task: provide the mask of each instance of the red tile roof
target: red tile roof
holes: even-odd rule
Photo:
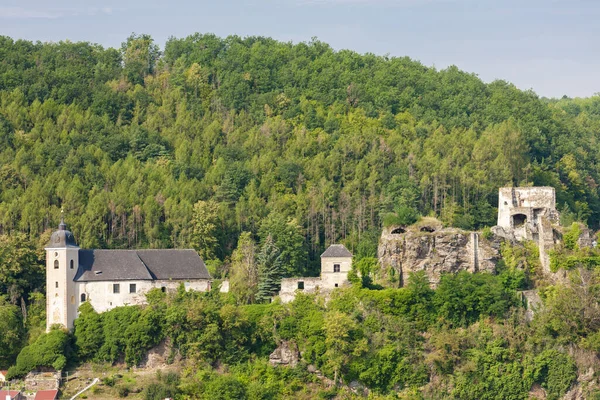
[[[9,395],[11,399],[17,397],[15,396],[19,395],[20,391],[14,390],[6,391],[8,390],[0,390],[0,399],[4,400],[8,394]]]
[[[57,400],[58,390],[41,390],[36,393],[34,400]]]

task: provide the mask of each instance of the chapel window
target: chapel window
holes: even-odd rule
[[[74,260],[70,260],[70,269],[74,269]]]
[[[60,261],[56,260],[54,262],[54,269],[59,269],[59,262]]]
[[[340,265],[338,264],[334,264],[334,272],[340,272]]]
[[[83,295],[82,293],[80,297],[81,301],[81,302],[85,302],[86,300],[86,295],[84,292]]]

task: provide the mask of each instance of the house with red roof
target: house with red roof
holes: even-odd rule
[[[25,400],[25,397],[17,390],[0,390],[0,399],[5,400]]]
[[[54,400],[58,399],[58,390],[41,390],[36,393],[34,400]]]

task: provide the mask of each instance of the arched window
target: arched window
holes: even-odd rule
[[[86,300],[86,294],[84,293],[82,294],[81,295],[81,302],[85,302]]]
[[[59,269],[59,262],[60,261],[56,260],[54,262],[54,269]]]
[[[70,260],[70,269],[74,269],[74,260]]]

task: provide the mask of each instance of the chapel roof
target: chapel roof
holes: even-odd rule
[[[74,235],[68,230],[63,218],[61,214],[61,221],[57,231],[53,232],[51,236],[50,241],[46,247],[49,248],[57,248],[74,247],[78,247],[75,240]]]
[[[321,258],[330,258],[349,257],[353,257],[352,253],[343,245],[341,244],[334,244],[329,246],[326,250],[321,256]]]
[[[211,279],[203,261],[195,250],[189,249],[157,249],[155,250],[79,250],[79,268],[74,280],[79,282],[90,281],[144,280],[166,280]]]

